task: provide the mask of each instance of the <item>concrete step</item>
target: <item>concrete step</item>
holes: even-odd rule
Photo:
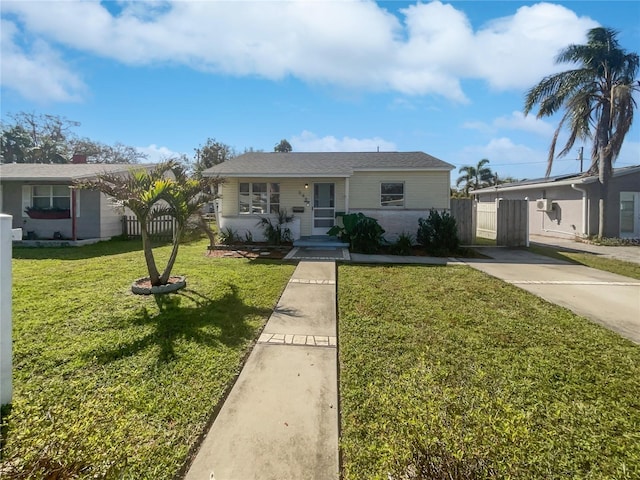
[[[305,247],[324,248],[322,249],[331,248],[348,248],[350,244],[340,241],[337,237],[321,236],[306,236],[294,241],[293,244],[294,247]]]

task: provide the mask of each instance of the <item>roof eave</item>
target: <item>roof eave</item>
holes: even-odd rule
[[[212,172],[202,172],[202,175],[206,177],[253,178],[346,178],[352,175],[348,173],[333,173],[329,174],[307,173],[234,173]]]
[[[376,167],[372,168],[368,167],[363,167],[353,168],[354,172],[359,171],[372,171],[381,172],[404,171],[410,172],[431,171],[452,171],[455,167],[451,166],[449,167]]]

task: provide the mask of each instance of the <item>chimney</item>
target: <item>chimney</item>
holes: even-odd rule
[[[74,164],[86,164],[87,162],[87,157],[86,155],[74,154],[72,157],[71,163]]]

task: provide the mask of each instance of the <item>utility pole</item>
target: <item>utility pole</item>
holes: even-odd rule
[[[580,163],[580,168],[579,172],[582,173],[583,171],[583,151],[584,147],[580,147],[579,150],[579,154],[578,159]]]

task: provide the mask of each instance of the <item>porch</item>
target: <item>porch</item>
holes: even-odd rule
[[[292,243],[294,247],[285,258],[288,260],[320,260],[349,261],[351,258],[348,248],[349,244],[341,241],[335,237],[331,237],[327,235],[314,235],[302,237]]]

